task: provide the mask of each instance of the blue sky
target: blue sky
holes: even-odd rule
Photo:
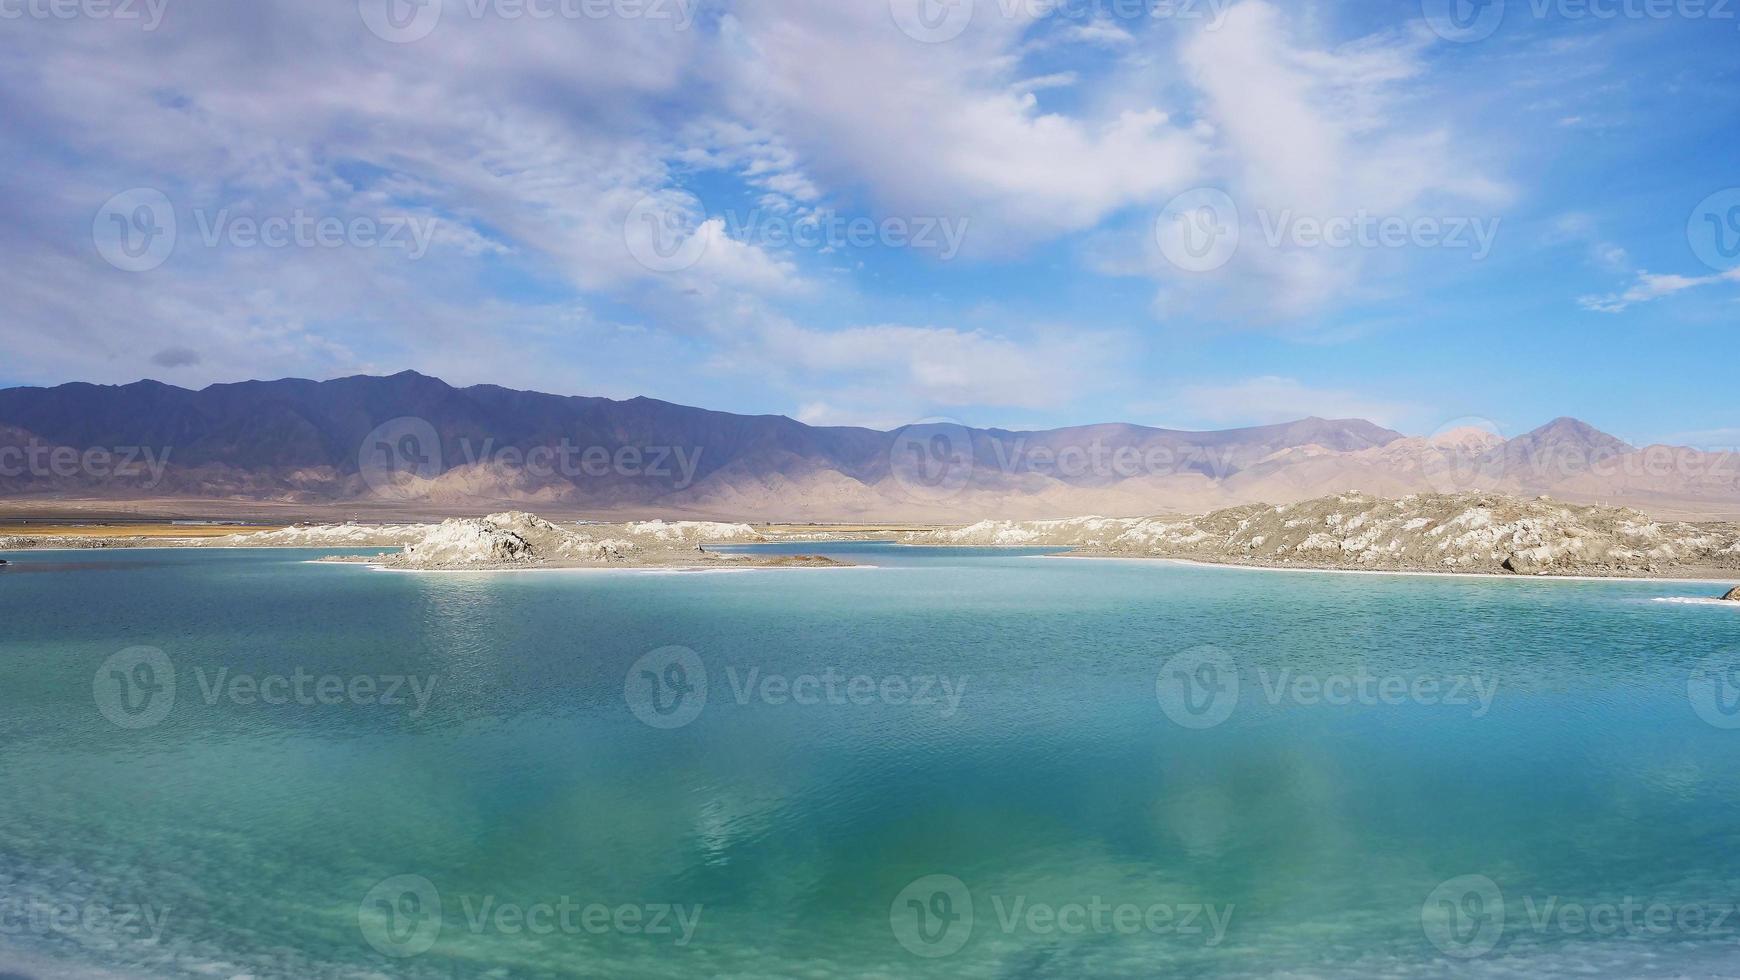
[[[0,385],[157,379],[190,387],[245,378],[423,371],[449,380],[618,397],[644,395],[726,410],[886,428],[929,417],[1022,428],[1108,421],[1208,429],[1317,415],[1362,416],[1417,434],[1478,417],[1511,434],[1571,414],[1632,440],[1740,446],[1740,272],[1740,11],[1716,0],[1424,0],[1423,4],[1197,0],[502,0],[283,2],[6,0],[0,3],[0,315]]]

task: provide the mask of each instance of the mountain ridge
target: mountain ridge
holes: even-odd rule
[[[217,383],[195,390],[149,379],[118,386],[83,383],[0,389],[0,496],[16,499],[202,499],[463,513],[526,503],[578,514],[689,514],[740,519],[847,520],[948,520],[1200,512],[1250,502],[1283,503],[1350,489],[1385,494],[1484,488],[1708,513],[1740,512],[1740,466],[1719,467],[1720,456],[1671,447],[1666,472],[1641,458],[1662,446],[1640,450],[1580,420],[1563,416],[1509,440],[1493,435],[1415,438],[1362,419],[1307,418],[1260,426],[1198,432],[1111,421],[1049,429],[972,428],[942,421],[888,431],[856,426],[812,426],[784,415],[739,415],[640,396],[626,400],[525,391],[485,383],[461,388],[411,370],[386,376],[354,375],[322,381],[298,378]],[[130,469],[99,454],[135,453]]]

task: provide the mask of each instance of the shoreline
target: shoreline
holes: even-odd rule
[[[1165,563],[1206,568],[1274,572],[1482,579],[1500,581],[1555,581],[1705,584],[1740,584],[1740,572],[1724,576],[1721,569],[1710,569],[1708,576],[1692,572],[1669,572],[1653,575],[1604,575],[1551,573],[1523,574],[1500,572],[1439,570],[1416,568],[1383,569],[1267,564],[1166,556],[1078,553],[1063,546],[1035,544],[963,545],[895,541],[867,542],[853,540],[833,541],[816,539],[802,543],[824,545],[832,543],[876,543],[911,549],[960,548],[1000,551],[1064,548],[1062,553],[1026,556],[1032,558],[1147,563]],[[702,564],[613,566],[548,564],[524,566],[410,568],[393,566],[365,555],[339,555],[305,560],[303,564],[360,565],[384,571],[476,573],[489,572],[579,571],[668,573],[867,568],[878,566],[837,562],[830,564],[804,564],[746,563],[716,567]],[[103,547],[56,546],[13,549],[15,554],[86,554],[115,551],[327,551],[330,546],[307,545],[216,545],[154,541],[143,544],[126,544]],[[722,546],[753,554],[752,548],[781,542],[730,543]],[[347,545],[334,550],[366,550],[387,545]]]
[[[793,565],[753,565],[714,567],[697,565],[679,566],[624,566],[550,565],[519,567],[466,568],[458,567],[422,568],[394,566],[371,562],[353,562],[310,559],[301,564],[333,566],[355,566],[378,572],[410,574],[488,574],[511,573],[582,573],[663,575],[743,573],[748,572],[825,571],[879,568],[872,565],[833,564]]]
[[[1703,584],[1740,582],[1740,573],[1724,578],[1698,578],[1672,574],[1644,575],[1530,574],[1458,571],[1441,571],[1422,569],[1367,569],[1320,566],[1282,566],[1240,562],[1220,562],[1176,557],[1065,553],[1032,557],[1044,559],[1065,559],[1095,561],[1156,562],[1216,569],[1228,569],[1269,572],[1483,579],[1495,581],[1565,581]],[[1712,597],[1714,601],[1721,601],[1720,597]]]

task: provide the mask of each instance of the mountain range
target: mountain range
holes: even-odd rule
[[[1288,503],[1351,489],[1388,496],[1431,491],[1485,490],[1634,506],[1665,516],[1740,516],[1740,458],[1667,445],[1637,448],[1575,419],[1561,418],[1512,439],[1475,427],[1414,438],[1360,419],[1315,419],[1204,433],[1111,423],[1031,432],[973,428],[938,421],[895,430],[810,426],[782,416],[742,416],[652,400],[562,396],[484,385],[460,388],[410,371],[387,377],[242,382],[191,390],[147,380],[123,386],[73,385],[0,389],[0,493],[13,511],[53,501],[170,501],[183,513],[258,505],[305,513],[476,513],[513,504],[571,516],[689,516],[788,521],[950,521],[1202,512],[1244,502]]]

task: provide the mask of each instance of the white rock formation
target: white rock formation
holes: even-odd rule
[[[610,562],[624,560],[636,546],[618,539],[596,539],[572,526],[558,525],[524,512],[508,512],[477,519],[451,519],[426,530],[419,539],[407,544],[392,564],[408,567],[495,566],[551,562]]]
[[[1493,494],[1413,495],[1398,499],[1346,494],[1282,506],[1248,505],[1188,518],[1087,518],[1025,522],[987,521],[961,528],[906,534],[901,540],[915,544],[1064,546],[1098,553],[1321,567],[1575,573],[1612,573],[1658,570],[1665,567],[1740,567],[1740,525],[1658,522],[1635,510],[1566,504],[1543,498],[1527,500]]]
[[[632,539],[643,539],[668,544],[749,543],[765,541],[765,537],[748,524],[699,521],[674,521],[655,520],[620,525],[621,533]]]

